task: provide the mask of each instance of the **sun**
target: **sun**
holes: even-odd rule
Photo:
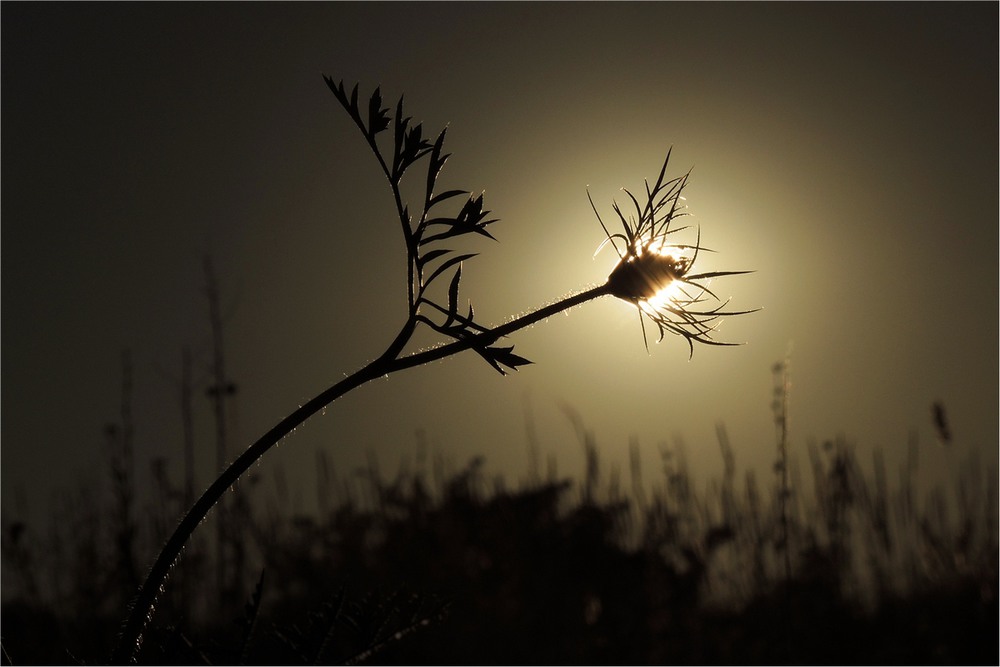
[[[646,290],[647,296],[639,300],[640,307],[651,312],[675,306],[679,301],[684,302],[690,301],[690,296],[684,288],[683,277],[693,261],[689,250],[677,246],[653,243],[646,246],[637,256],[636,261],[640,264],[643,277],[647,284]]]

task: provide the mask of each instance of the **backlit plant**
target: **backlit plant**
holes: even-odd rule
[[[683,336],[693,354],[693,344],[730,345],[713,339],[718,318],[750,311],[728,311],[706,284],[710,279],[744,272],[694,272],[697,258],[708,250],[700,245],[700,229],[693,244],[675,242],[675,234],[689,228],[671,226],[683,212],[681,193],[689,176],[665,180],[669,151],[653,187],[646,183],[642,202],[626,189],[636,215],[625,215],[616,202],[613,206],[624,230],[612,234],[597,214],[607,240],[618,251],[619,261],[604,284],[581,291],[493,328],[477,323],[472,305],[460,308],[459,294],[463,263],[475,255],[454,250],[454,243],[474,235],[494,238],[487,228],[496,222],[484,208],[483,198],[461,190],[437,191],[437,180],[449,156],[443,149],[445,130],[432,139],[404,113],[402,97],[391,115],[378,88],[363,102],[356,86],[349,93],[341,83],[325,77],[328,87],[362,133],[389,184],[407,253],[407,313],[402,327],[381,356],[311,399],[279,422],[243,452],[196,501],[159,554],[129,610],[111,660],[116,663],[136,661],[144,633],[170,569],[196,527],[237,479],[288,433],[336,399],[371,380],[472,349],[501,374],[531,362],[499,341],[512,333],[575,306],[603,296],[614,296],[636,305],[641,315],[657,325],[661,339],[668,333]],[[421,324],[446,337],[444,342],[433,348],[407,353],[406,347]],[[422,196],[414,209],[403,197],[402,185],[419,162],[427,166],[420,183]],[[429,288],[447,280],[443,299],[432,294]]]
[[[629,190],[623,189],[634,207],[635,215],[626,217],[616,201],[612,208],[622,224],[623,232],[611,234],[591,200],[591,205],[607,237],[605,243],[611,243],[621,258],[610,274],[606,284],[611,295],[634,303],[640,311],[640,324],[644,315],[658,327],[661,341],[667,333],[683,336],[693,356],[693,342],[713,345],[734,345],[714,340],[711,336],[719,318],[725,315],[744,314],[751,311],[724,311],[727,302],[722,302],[708,287],[705,281],[716,277],[740,274],[747,271],[722,271],[691,273],[700,252],[710,251],[700,245],[700,227],[693,245],[676,242],[673,235],[689,228],[671,226],[675,219],[685,214],[682,193],[690,173],[664,182],[670,155],[669,151],[654,185],[645,184],[645,200],[642,204]]]

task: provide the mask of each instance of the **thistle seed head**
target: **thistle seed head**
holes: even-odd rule
[[[640,247],[638,252],[621,258],[608,277],[608,285],[613,296],[635,302],[652,300],[656,295],[684,277],[691,265],[691,259],[670,251],[650,249],[647,243],[647,247]]]
[[[748,273],[744,271],[720,271],[693,273],[699,253],[711,251],[701,245],[700,227],[693,244],[676,243],[673,234],[691,228],[673,226],[676,218],[686,215],[682,195],[689,173],[670,180],[664,180],[670,156],[669,151],[654,186],[645,182],[645,200],[642,204],[628,189],[623,189],[631,201],[634,210],[627,217],[615,201],[613,208],[622,226],[622,232],[611,234],[591,200],[591,205],[610,243],[621,258],[609,275],[606,285],[610,294],[636,305],[640,313],[640,323],[644,316],[658,327],[661,341],[668,332],[684,337],[693,355],[693,342],[715,345],[734,345],[714,340],[712,336],[722,316],[748,313],[753,311],[725,311],[728,301],[722,301],[708,288],[708,281],[716,277]]]

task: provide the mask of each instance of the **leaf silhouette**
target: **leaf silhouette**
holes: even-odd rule
[[[442,154],[443,143],[447,129],[445,127],[439,134],[430,152],[430,161],[427,174],[425,202],[428,209],[438,202],[449,197],[440,195],[434,198],[433,194],[434,186],[439,175],[450,154]],[[451,193],[460,193],[463,191],[452,190]]]
[[[517,370],[519,366],[534,363],[529,360],[513,353],[513,346],[507,347],[495,347],[475,348],[478,353],[496,370],[502,375],[506,375],[507,373],[502,366],[505,366],[512,370]]]
[[[478,253],[468,253],[451,257],[441,264],[424,282],[424,287],[428,286],[433,280],[443,272],[452,266],[465,260],[476,256]]]
[[[421,268],[435,259],[453,251],[450,249],[435,249],[421,255],[417,259],[417,263]]]
[[[496,240],[485,228],[490,224],[497,222],[497,219],[484,219],[491,212],[483,209],[483,195],[481,194],[477,197],[470,197],[457,216],[452,218],[442,217],[435,218],[426,222],[426,227],[443,226],[449,228],[444,231],[421,239],[420,243],[424,244],[443,239],[470,233],[475,233]]]
[[[369,104],[368,125],[368,137],[374,140],[374,136],[388,127],[390,122],[387,108],[382,108],[382,100],[379,87],[373,91]]]
[[[457,313],[457,306],[459,286],[461,277],[462,268],[460,264],[452,280],[448,290],[448,313]]]

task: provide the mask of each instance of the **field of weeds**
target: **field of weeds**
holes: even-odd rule
[[[997,664],[997,474],[970,461],[951,488],[918,489],[914,459],[890,475],[877,452],[871,465],[863,465],[848,442],[834,440],[807,449],[811,478],[794,487],[780,457],[770,480],[739,472],[725,431],[720,428],[721,476],[699,486],[684,467],[683,451],[663,451],[657,478],[643,480],[636,447],[629,476],[604,472],[595,443],[587,441],[587,473],[580,481],[539,477],[514,489],[487,473],[482,458],[449,472],[441,460],[385,477],[374,459],[364,474],[346,481],[325,476],[326,458],[318,455],[320,515],[291,516],[277,493],[264,510],[249,502],[253,483],[244,484],[220,514],[224,529],[192,541],[172,575],[138,659],[146,664],[671,664]],[[182,494],[163,476],[161,516],[129,514],[127,485],[119,482],[108,509],[91,496],[76,495],[45,529],[5,519],[3,539],[5,584],[2,624],[5,659],[17,664],[106,662],[140,572],[170,524],[165,519]]]

